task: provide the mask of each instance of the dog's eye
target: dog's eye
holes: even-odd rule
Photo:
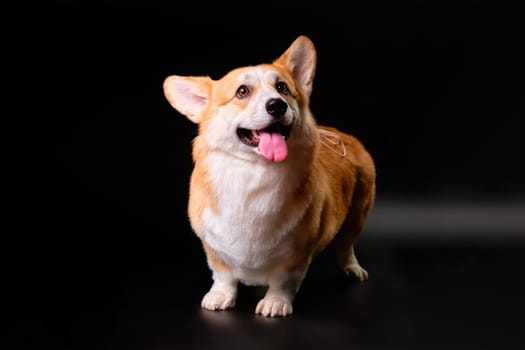
[[[242,85],[237,89],[236,93],[236,97],[241,98],[243,98],[249,95],[250,91],[248,87],[244,85]]]
[[[289,90],[287,84],[284,82],[279,82],[276,84],[276,88],[278,92],[285,95],[289,94]]]

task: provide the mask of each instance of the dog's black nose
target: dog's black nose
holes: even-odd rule
[[[266,109],[269,114],[276,118],[278,118],[282,117],[285,113],[287,109],[287,105],[286,102],[279,98],[275,98],[267,101],[266,105]]]

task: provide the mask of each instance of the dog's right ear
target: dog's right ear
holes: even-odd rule
[[[295,80],[298,81],[301,87],[308,97],[311,95],[316,66],[317,55],[315,47],[312,41],[307,37],[301,34],[279,58],[274,61],[274,64],[283,66],[289,70]]]
[[[202,113],[207,106],[212,84],[211,78],[207,77],[186,77],[173,75],[166,78],[163,85],[164,93],[165,97],[173,107],[181,113],[188,117],[193,123],[200,123]]]

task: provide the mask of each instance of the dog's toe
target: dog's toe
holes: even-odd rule
[[[235,306],[235,297],[219,291],[209,291],[203,298],[201,304],[202,308],[213,311],[220,310],[224,310]]]
[[[257,305],[255,313],[260,314],[266,317],[284,317],[292,314],[293,310],[291,302],[283,298],[275,297],[266,297],[259,301]]]

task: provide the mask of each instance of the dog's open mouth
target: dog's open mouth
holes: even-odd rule
[[[245,144],[249,146],[256,147],[259,145],[261,134],[266,133],[272,134],[277,133],[281,135],[285,140],[289,137],[291,130],[292,124],[285,126],[279,123],[274,123],[266,128],[259,130],[253,130],[242,128],[237,128],[237,133],[241,141]]]
[[[292,128],[292,124],[286,126],[279,123],[274,123],[269,126],[260,130],[253,130],[242,128],[237,128],[237,134],[240,140],[245,144],[252,147],[258,147],[259,150],[266,159],[276,162],[282,162],[287,156],[287,148],[286,141],[290,134]]]

